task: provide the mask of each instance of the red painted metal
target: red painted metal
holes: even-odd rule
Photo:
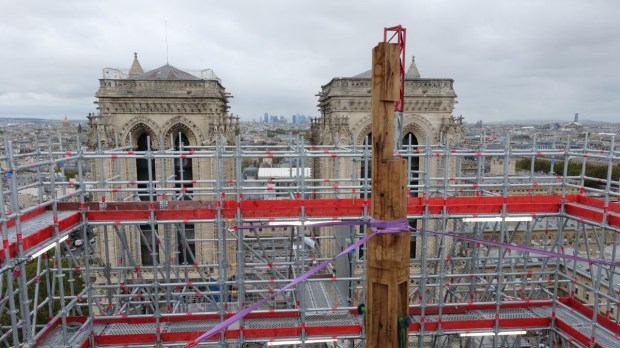
[[[513,214],[532,214],[559,213],[561,205],[565,203],[566,212],[571,215],[595,222],[602,222],[603,212],[600,208],[604,203],[602,199],[575,195],[568,195],[563,198],[559,195],[527,195],[525,196],[493,197],[466,197],[430,198],[414,197],[409,199],[407,210],[409,215],[422,215],[427,207],[430,214],[442,214],[445,208],[448,214],[461,215],[500,214],[504,206],[507,212]],[[275,200],[246,200],[239,202],[231,200],[223,201],[221,208],[222,216],[226,219],[235,218],[239,207],[243,218],[253,219],[286,218],[297,218],[303,209],[306,216],[310,218],[333,218],[361,216],[365,208],[370,210],[370,201],[358,198],[344,198],[342,199],[313,199],[301,200],[297,199]],[[158,205],[150,208],[147,202],[119,202],[107,204],[105,209],[100,209],[98,203],[91,203],[86,206],[87,211],[86,215],[89,221],[119,221],[147,220],[152,209],[157,220],[174,220],[178,221],[202,219],[215,219],[218,211],[218,202],[185,201],[161,210]],[[609,226],[620,228],[620,215],[609,211],[607,221]],[[59,204],[59,210],[75,210],[75,204]]]
[[[572,338],[577,341],[581,343],[583,346],[590,347],[590,339],[586,336],[581,333],[570,325],[561,320],[556,318],[555,323],[556,327],[560,330],[563,331]],[[595,343],[593,348],[604,348],[599,344]]]
[[[21,215],[21,220],[22,222],[32,218],[42,213],[46,210],[44,207],[42,207],[29,212],[25,214]],[[14,226],[16,222],[16,218],[15,217],[10,219],[7,222],[7,227],[9,228]],[[0,224],[0,231],[2,231],[2,227]]]
[[[457,304],[453,303],[447,303],[440,307],[436,305],[427,305],[424,311],[425,315],[437,315],[440,309],[443,314],[462,314],[470,311],[483,310],[495,310],[497,306],[495,302],[487,302],[479,303],[473,302],[471,303],[461,303]],[[500,309],[522,308],[543,307],[547,307],[552,305],[552,299],[538,299],[536,300],[506,302],[502,302],[500,305]],[[415,315],[421,315],[422,309],[419,305],[410,306],[410,314]]]
[[[599,198],[580,195],[578,198],[577,203],[583,204],[601,209],[605,209],[604,208],[605,201],[603,199]],[[613,212],[620,213],[620,202],[608,202],[608,211]]]
[[[550,299],[505,302],[500,304],[500,315],[497,319],[471,320],[450,320],[456,315],[479,310],[492,310],[496,309],[496,304],[491,302],[477,303],[445,304],[441,309],[443,317],[433,321],[428,321],[428,316],[439,314],[439,305],[430,305],[425,310],[425,321],[412,323],[409,328],[409,332],[419,332],[423,324],[425,331],[430,332],[438,330],[457,332],[469,332],[493,330],[497,322],[499,329],[514,329],[529,330],[550,329],[553,318],[557,328],[585,346],[589,346],[590,339],[558,318],[545,317],[539,318],[502,318],[501,309],[543,307],[551,307],[554,302]],[[242,327],[224,332],[224,336],[229,339],[238,339],[242,333],[246,339],[268,339],[299,338],[303,329],[307,338],[328,336],[333,337],[359,335],[362,329],[360,325],[343,325],[307,326],[302,324],[297,326],[256,328],[250,329]],[[96,344],[154,344],[156,340],[155,332],[146,334],[128,334],[114,335],[99,334],[94,337]],[[162,342],[188,342],[200,336],[203,331],[188,331],[186,332],[161,332]],[[204,315],[193,315],[187,313],[183,315],[165,315],[160,318],[160,322],[173,322],[211,320],[219,320],[219,315],[214,314]],[[112,319],[95,319],[94,325],[155,323],[155,318],[142,318],[121,317]],[[261,318],[277,319],[282,318],[299,318],[299,312],[262,312],[252,313],[247,316],[246,320]],[[561,303],[589,318],[592,318],[592,309],[569,297],[556,299]],[[597,318],[598,323],[616,334],[620,333],[620,325],[599,314]],[[412,306],[410,310],[412,315],[420,315],[421,310],[420,306]],[[71,322],[84,322],[87,317],[70,317]],[[87,338],[80,347],[87,347]],[[216,335],[208,340],[216,340],[220,338]],[[594,347],[602,347],[596,343]]]
[[[565,304],[574,309],[588,318],[592,318],[593,314],[593,309],[576,300],[573,298],[567,298]],[[599,324],[612,332],[617,335],[620,335],[620,326],[602,314],[597,314],[597,321]]]
[[[22,241],[24,252],[52,238],[54,232],[53,221],[48,224],[44,225],[38,230],[29,234],[29,235],[23,237]],[[79,223],[81,220],[80,214],[76,212],[58,221],[59,231],[63,232],[64,231]],[[18,251],[18,244],[14,242],[8,244],[10,256],[15,257]],[[37,214],[27,214],[22,217],[22,223],[27,223],[27,220],[23,218],[26,216],[30,219],[44,212],[46,210],[36,210]],[[2,247],[0,250],[0,262],[4,261],[5,255]]]
[[[219,210],[224,218],[235,218],[239,208],[243,218],[269,219],[280,218],[297,218],[303,209],[306,216],[316,218],[335,218],[347,216],[361,216],[365,209],[370,209],[369,201],[357,198],[329,199],[254,200],[211,202],[197,201],[169,202],[168,208],[160,209],[158,204],[153,205],[146,202],[109,202],[102,209],[98,203],[87,203],[84,207],[88,221],[132,221],[147,220],[152,210],[157,220],[187,221],[197,219],[214,219]],[[533,214],[559,213],[563,202],[567,213],[575,217],[596,222],[602,222],[604,203],[603,199],[574,195],[562,196],[556,195],[489,197],[410,198],[408,202],[408,214],[421,216],[428,207],[429,214],[440,214],[445,211],[453,215],[470,215],[499,214],[504,206],[509,213]],[[514,319],[502,318],[492,319],[472,321],[449,320],[451,316],[478,310],[495,310],[496,303],[469,303],[465,304],[446,304],[441,307],[442,318],[429,322],[427,315],[439,315],[440,308],[432,305],[425,308],[425,323],[411,323],[409,331],[419,331],[424,324],[424,331],[444,330],[459,331],[491,330],[497,324],[500,328],[511,329],[519,328],[526,329],[550,328],[552,318],[528,318]],[[249,339],[269,339],[275,337],[299,337],[303,330],[308,337],[321,336],[358,335],[361,331],[360,325],[339,325],[337,326],[315,327],[243,328],[225,331],[225,337],[232,339],[242,336]],[[156,334],[151,333],[135,335],[95,335],[95,343],[102,344],[155,343]],[[31,247],[51,237],[53,232],[52,223],[24,238],[24,247]],[[499,309],[540,307],[551,306],[552,299],[502,303]],[[160,337],[167,342],[192,341],[203,332],[163,332]],[[591,339],[555,317],[556,327],[584,345],[589,345]],[[95,324],[112,324],[117,323],[134,324],[155,322],[154,318],[120,317],[116,319],[95,319]],[[220,320],[218,315],[194,315],[190,313],[182,316],[162,316],[160,322],[173,322],[191,320]],[[589,318],[592,318],[592,309],[571,298],[561,298],[560,302]],[[261,312],[248,315],[245,319],[299,317],[298,312],[272,313]],[[610,203],[606,222],[611,226],[620,227],[620,214],[616,213],[618,203]],[[620,336],[620,326],[602,315],[598,315],[597,320],[602,326]],[[58,223],[62,231],[79,222],[80,214],[76,212]],[[58,210],[76,210],[80,207],[74,203],[59,203]],[[421,315],[421,307],[411,306],[411,314]]]

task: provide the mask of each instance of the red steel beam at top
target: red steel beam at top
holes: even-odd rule
[[[157,220],[168,220],[181,221],[215,219],[219,208],[224,219],[236,218],[237,210],[239,208],[243,219],[257,219],[298,218],[302,212],[308,218],[335,218],[363,216],[365,210],[370,212],[370,201],[359,198],[343,198],[341,199],[297,199],[275,200],[245,200],[238,202],[232,200],[222,201],[169,201],[167,208],[160,208],[158,202],[151,204],[147,202],[107,202],[104,209],[98,202],[84,204],[83,208],[87,210],[86,216],[90,222],[104,221],[119,222],[137,220],[148,220],[152,209]],[[499,215],[505,203],[507,213],[514,214],[530,215],[559,213],[561,205],[565,203],[566,212],[575,217],[601,224],[606,211],[607,224],[612,227],[620,228],[620,203],[610,202],[606,209],[602,199],[575,195],[567,195],[563,198],[559,195],[526,195],[528,196],[488,197],[449,197],[445,199],[440,197],[428,198],[415,197],[409,198],[407,212],[411,216],[422,216],[427,208],[430,215],[439,215],[445,212],[449,215],[466,215],[470,216]],[[80,203],[58,203],[58,210],[80,210]]]

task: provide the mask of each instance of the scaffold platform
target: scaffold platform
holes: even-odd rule
[[[288,146],[264,149],[220,145],[146,152],[130,148],[90,151],[52,151],[44,161],[41,152],[3,158],[10,165],[0,168],[2,191],[0,271],[0,346],[28,344],[40,347],[113,347],[184,346],[254,303],[268,299],[264,305],[216,334],[201,341],[197,346],[294,341],[310,342],[332,340],[349,347],[365,345],[364,317],[355,310],[365,297],[365,251],[363,245],[337,260],[331,257],[370,234],[370,178],[358,174],[370,161],[367,149],[352,146],[328,147],[305,146],[302,141]],[[617,152],[570,148],[530,149],[517,152],[481,149],[459,149],[444,145],[414,145],[400,150],[399,157],[419,161],[421,170],[410,169],[407,217],[411,229],[410,302],[410,342],[427,347],[429,336],[440,341],[439,348],[462,342],[465,346],[484,347],[482,339],[474,340],[467,334],[480,334],[488,342],[516,329],[536,345],[610,348],[620,337],[620,263],[620,226],[619,181],[610,177],[597,181],[597,187],[587,186],[588,176],[546,173],[488,175],[481,164],[475,174],[452,173],[443,169],[464,159],[483,162],[485,157],[542,159],[572,158],[603,161],[611,166],[620,162]],[[352,161],[350,176],[314,179],[300,175],[281,178],[244,178],[240,175],[243,158],[289,158],[305,169],[304,161]],[[138,180],[134,173],[138,161],[150,157],[163,173],[181,159],[229,161],[230,171],[218,164],[216,179],[180,179],[163,175]],[[32,207],[20,207],[17,200],[20,190],[34,187],[43,192]],[[322,262],[328,266],[284,293],[277,292]],[[107,163],[111,171],[92,180],[83,175],[84,169],[105,172],[98,162]],[[62,170],[70,165],[78,169],[75,181],[62,180]],[[40,181],[25,184],[14,177],[30,171]],[[35,173],[42,168],[50,172],[46,179]],[[58,180],[48,179],[59,170]]]
[[[430,306],[425,309],[426,315],[420,315],[421,307],[410,307],[412,323],[409,327],[409,335],[451,335],[499,332],[507,330],[533,331],[554,330],[569,341],[588,347],[593,343],[593,347],[600,348],[614,347],[620,336],[620,326],[604,317],[596,319],[601,326],[594,333],[590,324],[592,311],[571,298],[561,298],[556,301],[548,300],[517,301],[502,303],[497,313],[496,303],[452,304],[441,309],[440,315],[438,307]],[[350,313],[306,314],[303,319],[298,311],[253,313],[244,318],[243,324],[222,333],[231,343],[243,337],[247,342],[269,342],[295,339],[303,335],[308,339],[339,337],[362,338],[363,320],[361,315]],[[95,319],[93,333],[98,347],[136,347],[156,343],[154,318],[128,319],[119,318],[103,320]],[[162,343],[181,346],[218,324],[221,319],[216,315],[195,315],[187,314],[182,316],[164,317],[160,318]],[[88,318],[67,318],[72,327],[77,328],[71,336],[72,347],[88,347],[87,333],[79,328]],[[57,347],[61,340],[62,327],[55,327],[37,346],[47,348]],[[208,343],[215,344],[216,337]]]

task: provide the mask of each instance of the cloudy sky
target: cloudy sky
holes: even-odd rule
[[[422,77],[446,77],[454,79],[459,101],[453,114],[465,116],[466,121],[545,119],[571,120],[576,111],[582,118],[619,122],[620,112],[620,0],[467,0],[413,0],[391,1],[380,0],[246,1],[23,1],[0,0],[0,65],[3,69],[0,84],[0,117],[33,117],[83,119],[94,110],[94,96],[104,67],[130,68],[134,52],[138,52],[143,69],[156,68],[166,63],[166,22],[168,30],[168,60],[172,65],[185,70],[213,69],[232,96],[231,111],[247,120],[256,119],[264,113],[288,115],[299,113],[318,116],[316,94],[322,85],[339,76],[353,76],[370,68],[371,50],[382,39],[383,27],[400,24],[408,29],[407,55],[414,55]]]

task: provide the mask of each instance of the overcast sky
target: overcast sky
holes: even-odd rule
[[[453,114],[463,115],[468,122],[502,120],[545,119],[571,120],[577,111],[581,118],[616,122],[620,121],[620,0],[523,0],[519,1],[479,0],[433,0],[371,1],[367,0],[259,1],[20,1],[0,0],[0,117],[33,117],[82,119],[95,110],[94,97],[104,67],[129,68],[135,51],[145,71],[166,64],[166,22],[170,64],[185,70],[213,69],[232,96],[231,111],[246,120],[257,119],[266,112],[287,116],[296,113],[318,116],[316,92],[334,77],[355,75],[370,69],[371,50],[382,38],[384,27],[400,24],[408,29],[407,56],[414,55],[422,77],[454,78],[458,101]]]

